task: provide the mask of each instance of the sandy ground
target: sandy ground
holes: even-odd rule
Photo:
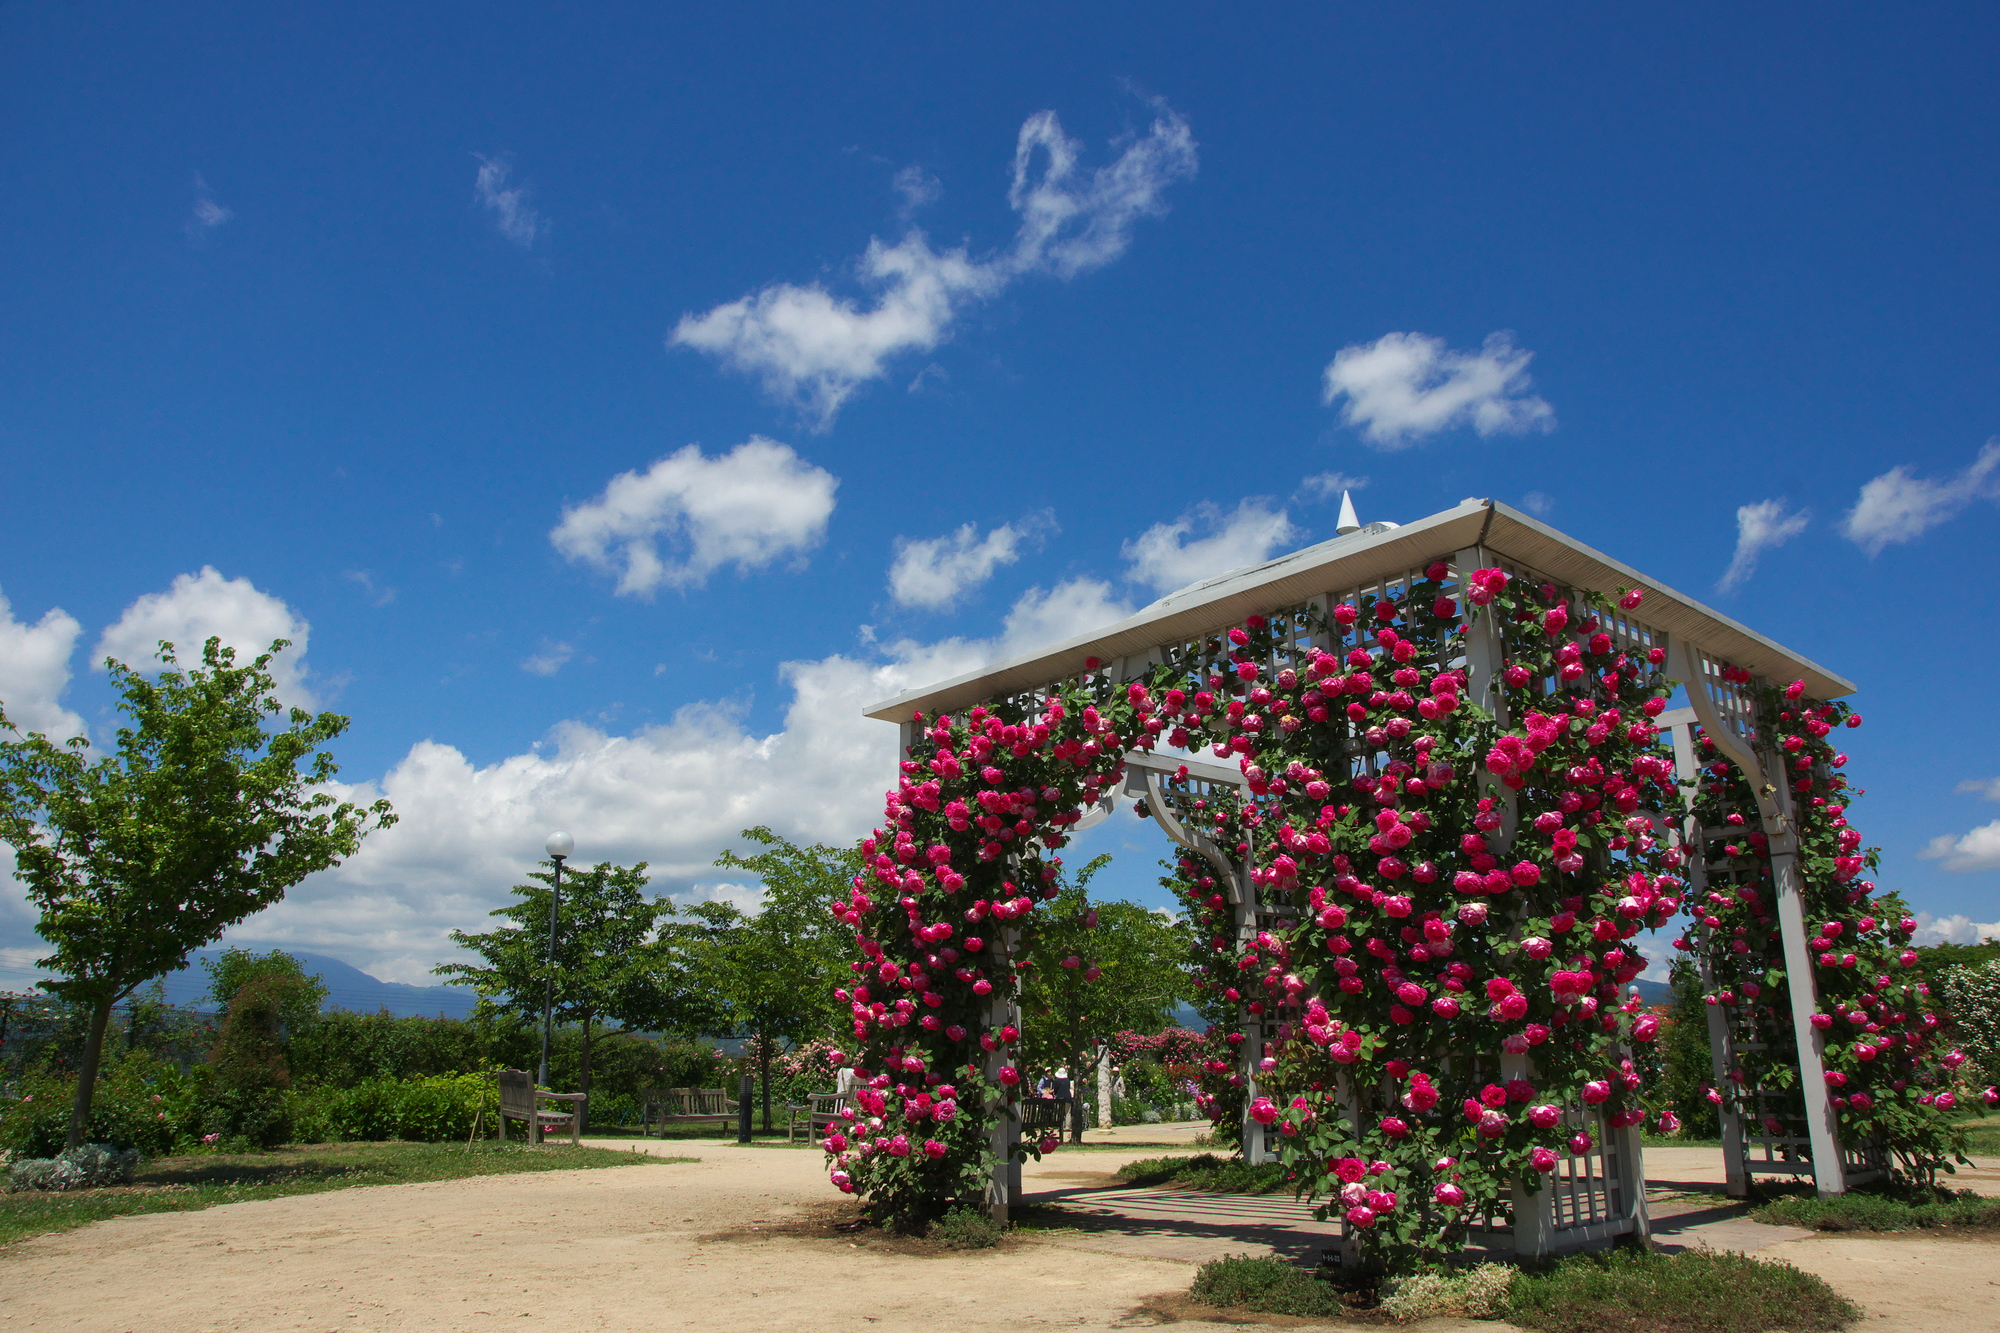
[[[333,1330],[350,1333],[529,1328],[559,1333],[690,1328],[822,1330],[826,1332],[1147,1328],[1161,1322],[1160,1298],[1185,1292],[1196,1256],[1053,1237],[959,1257],[905,1253],[827,1233],[793,1234],[830,1201],[814,1151],[650,1143],[647,1150],[701,1156],[699,1162],[358,1189],[118,1220],[18,1243],[0,1255],[0,1333],[42,1328],[107,1333]],[[1988,1241],[1806,1237],[1763,1250],[1819,1274],[1867,1309],[1866,1333],[1989,1333],[2000,1326],[2000,1245]],[[1131,1150],[1060,1154],[1029,1174],[1028,1189],[1063,1190],[1100,1183],[1122,1161],[1163,1151],[1135,1145]],[[1696,1184],[1707,1172],[1697,1149],[1660,1160],[1652,1174]],[[1506,1327],[1450,1321],[1423,1326],[1425,1333]],[[1147,1126],[1146,1139],[1174,1140]]]

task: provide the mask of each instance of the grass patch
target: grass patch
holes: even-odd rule
[[[1944,1228],[2000,1228],[2000,1199],[1982,1198],[1969,1192],[1938,1191],[1895,1194],[1872,1191],[1855,1191],[1823,1200],[1810,1196],[1785,1197],[1759,1206],[1750,1213],[1752,1220],[1775,1225],[1788,1225],[1829,1232],[1886,1232]]]
[[[948,1212],[929,1227],[925,1237],[933,1243],[948,1250],[969,1250],[990,1248],[997,1244],[1004,1233],[1004,1228],[973,1208],[961,1206]]]
[[[1137,1187],[1171,1186],[1227,1193],[1270,1194],[1288,1187],[1288,1170],[1280,1163],[1250,1165],[1233,1158],[1227,1159],[1205,1153],[1192,1156],[1166,1156],[1134,1161],[1119,1168],[1114,1174],[1121,1182]]]
[[[36,1234],[72,1229],[118,1216],[198,1210],[223,1204],[363,1186],[447,1180],[476,1176],[695,1161],[689,1157],[657,1157],[606,1149],[564,1145],[532,1149],[522,1146],[391,1143],[352,1143],[303,1147],[285,1147],[262,1153],[160,1158],[139,1167],[133,1186],[52,1194],[25,1192],[0,1195],[0,1246]]]
[[[1191,1299],[1201,1304],[1221,1308],[1238,1308],[1260,1313],[1313,1317],[1337,1316],[1346,1307],[1342,1292],[1333,1284],[1281,1259],[1235,1255],[1204,1263],[1198,1269],[1190,1291]]]
[[[1829,1333],[1858,1319],[1859,1311],[1820,1279],[1781,1261],[1696,1249],[1672,1255],[1621,1250],[1563,1260],[1541,1275],[1522,1273],[1516,1278],[1507,1319],[1521,1326],[1551,1333]]]

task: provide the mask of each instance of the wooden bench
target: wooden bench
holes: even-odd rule
[[[652,1123],[657,1119],[663,1136],[667,1124],[718,1122],[726,1129],[737,1123],[739,1104],[728,1099],[724,1089],[653,1088],[642,1090],[641,1097],[641,1136],[650,1136]]]
[[[841,1113],[848,1103],[849,1094],[826,1093],[822,1094],[809,1094],[807,1104],[788,1105],[791,1117],[788,1127],[788,1141],[795,1140],[798,1130],[805,1129],[808,1141],[822,1138],[828,1129],[839,1128],[849,1122]]]
[[[1025,1135],[1035,1132],[1050,1132],[1060,1134],[1067,1130],[1068,1101],[1058,1102],[1055,1098],[1025,1097],[1020,1102],[1021,1131]]]
[[[530,1075],[523,1071],[502,1070],[498,1072],[498,1133],[502,1143],[507,1139],[506,1121],[511,1118],[524,1121],[530,1144],[541,1144],[544,1130],[568,1127],[572,1145],[579,1144],[586,1094],[559,1094],[537,1090]],[[551,1101],[567,1103],[569,1110],[544,1110],[541,1103]]]

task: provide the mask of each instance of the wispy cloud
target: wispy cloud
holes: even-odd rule
[[[920,166],[912,165],[903,168],[896,173],[892,181],[892,187],[901,200],[898,210],[899,217],[906,221],[916,212],[934,203],[943,196],[942,182],[927,173]]]
[[[538,650],[520,663],[521,668],[528,673],[544,677],[553,676],[574,657],[575,649],[570,643],[543,638]]]
[[[475,153],[480,163],[475,182],[475,200],[492,213],[496,228],[503,237],[523,249],[531,248],[537,238],[548,229],[546,220],[527,203],[528,193],[526,186],[508,186],[513,164],[506,155],[488,156]]]
[[[1336,470],[1305,477],[1300,485],[1300,494],[1317,500],[1336,500],[1343,492],[1362,489],[1369,485],[1370,479],[1365,476],[1353,476]]]
[[[963,246],[939,252],[921,230],[912,229],[893,246],[873,237],[856,265],[858,277],[874,294],[866,304],[835,295],[822,285],[773,284],[732,302],[680,318],[669,342],[709,354],[736,371],[758,378],[772,395],[794,404],[816,429],[826,429],[859,386],[886,375],[888,363],[906,354],[930,351],[946,340],[966,306],[992,297],[1023,275],[1046,274],[1065,280],[1109,263],[1124,253],[1137,220],[1163,211],[1165,188],[1196,171],[1196,145],[1185,121],[1161,102],[1148,132],[1129,143],[1113,163],[1086,174],[1078,167],[1083,145],[1065,135],[1053,111],[1031,115],[1019,131],[1008,203],[1021,219],[1014,240],[1006,250],[979,258]],[[920,178],[897,179],[907,202],[929,189]]]
[[[1479,352],[1453,351],[1441,339],[1417,333],[1389,333],[1373,343],[1344,347],[1324,371],[1324,400],[1329,406],[1344,398],[1342,421],[1359,430],[1365,440],[1385,450],[1401,449],[1446,429],[1469,425],[1482,436],[1554,430],[1554,410],[1545,400],[1528,392],[1532,383],[1526,371],[1534,353],[1515,348],[1508,332],[1489,334]]]
[[[363,570],[350,570],[344,572],[343,577],[358,586],[371,604],[376,607],[384,607],[396,601],[397,588],[377,584],[370,572]]]
[[[1988,441],[1971,464],[1956,476],[1942,481],[1917,478],[1908,466],[1900,466],[1865,483],[1855,505],[1843,518],[1842,533],[1873,557],[1889,545],[1907,543],[1958,514],[1975,499],[2000,499],[2000,487],[1993,475],[2000,466],[2000,436]]]
[[[190,212],[182,227],[183,232],[192,239],[199,239],[234,218],[234,211],[216,202],[205,180],[197,174],[195,181],[196,198]]]
[[[1739,507],[1737,511],[1738,539],[1732,560],[1717,585],[1718,591],[1725,592],[1737,586],[1753,574],[1761,554],[1784,543],[1805,530],[1811,520],[1809,512],[1786,514],[1786,500],[1773,499]]]
[[[1155,525],[1121,548],[1129,567],[1129,577],[1164,594],[1206,578],[1261,561],[1297,534],[1285,511],[1269,509],[1263,500],[1246,499],[1227,515],[1211,504],[1203,504],[1174,522]],[[1206,535],[1193,536],[1198,528]]]
[[[716,570],[731,564],[746,572],[816,545],[824,536],[839,481],[826,471],[801,459],[788,445],[757,436],[728,452],[709,459],[693,444],[655,462],[648,470],[619,473],[593,501],[569,507],[549,538],[566,558],[619,574],[618,594],[651,597],[658,588],[699,586]],[[677,557],[662,556],[662,545],[681,552]]]
[[[1539,491],[1528,491],[1521,496],[1521,504],[1527,511],[1538,516],[1544,516],[1551,512],[1555,506],[1553,498]]]

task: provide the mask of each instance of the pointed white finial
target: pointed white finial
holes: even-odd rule
[[[1361,527],[1352,502],[1350,493],[1344,490],[1336,530],[1339,535],[1346,535],[1359,531]]]

